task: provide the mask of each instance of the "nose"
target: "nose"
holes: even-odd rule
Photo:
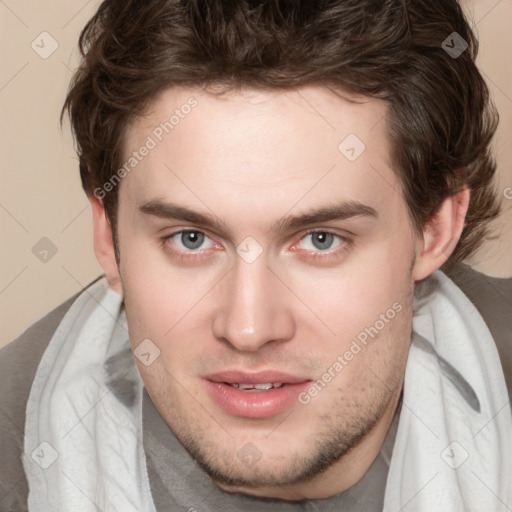
[[[213,326],[213,333],[216,338],[224,340],[239,351],[248,352],[255,352],[268,343],[278,341],[283,342],[293,338],[295,330],[295,324],[291,310],[289,292],[285,287],[268,267],[265,258],[261,257],[249,264],[238,257],[231,271],[218,289],[218,301]]]

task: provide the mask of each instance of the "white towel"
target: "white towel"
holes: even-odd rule
[[[512,415],[503,373],[496,346],[484,321],[474,306],[456,285],[441,272],[437,272],[417,287],[415,293],[413,328],[414,332],[405,374],[403,402],[386,488],[384,512],[503,512],[512,510]]]
[[[121,307],[123,298],[111,289],[104,277],[80,295],[63,318],[40,362],[30,393],[26,412],[24,465],[29,485],[28,507],[31,512],[118,512],[155,512],[147,472],[142,440],[142,382],[133,360],[127,360],[126,378],[134,382],[135,401],[127,406],[120,402],[110,390],[105,365],[109,358],[129,346],[125,315]]]
[[[403,404],[385,494],[385,512],[500,512],[512,508],[512,416],[499,357],[490,333],[479,313],[459,289],[440,271],[417,286],[415,296],[414,333],[405,376]],[[34,512],[91,512],[96,510],[122,512],[154,512],[142,441],[142,383],[132,359],[126,361],[126,378],[134,382],[135,400],[124,405],[110,390],[105,365],[109,358],[128,349],[129,343],[121,297],[102,279],[81,294],[63,318],[40,362],[27,403],[24,465],[29,485],[29,511]]]

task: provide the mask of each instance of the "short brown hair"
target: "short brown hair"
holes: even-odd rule
[[[413,224],[419,232],[447,197],[467,187],[471,190],[471,199],[462,236],[450,258],[457,262],[475,251],[483,240],[488,222],[499,214],[499,204],[493,181],[496,166],[489,149],[498,121],[497,112],[489,97],[489,90],[475,64],[478,42],[456,0],[146,0],[105,0],[81,33],[79,44],[83,59],[73,78],[62,112],[68,111],[77,144],[82,184],[88,195],[108,181],[118,170],[122,160],[123,138],[130,123],[145,110],[160,92],[172,86],[220,86],[225,90],[243,88],[288,89],[314,83],[389,101],[387,128],[390,137],[392,161],[399,176]],[[118,191],[116,187],[102,199],[115,234]],[[458,56],[449,53],[443,41],[448,41],[448,48],[467,44],[467,48]]]

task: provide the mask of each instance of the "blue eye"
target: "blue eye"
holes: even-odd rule
[[[333,249],[341,245],[343,240],[341,236],[333,234],[328,232],[319,231],[309,233],[304,237],[302,238],[300,242],[309,239],[310,241],[305,248],[303,245],[301,248],[307,250],[312,250],[325,251]]]
[[[187,230],[189,231],[184,230],[176,233],[169,237],[178,248],[182,250],[188,251],[192,251],[200,249],[205,249],[211,247],[211,240],[210,242],[210,246],[206,247],[201,247],[205,241],[210,239],[203,233],[199,231]]]

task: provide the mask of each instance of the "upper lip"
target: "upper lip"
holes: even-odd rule
[[[228,370],[209,375],[205,377],[209,381],[229,384],[238,383],[250,384],[267,383],[295,384],[309,381],[310,379],[303,377],[297,376],[282,372],[276,371],[271,371],[249,372],[237,370]]]

